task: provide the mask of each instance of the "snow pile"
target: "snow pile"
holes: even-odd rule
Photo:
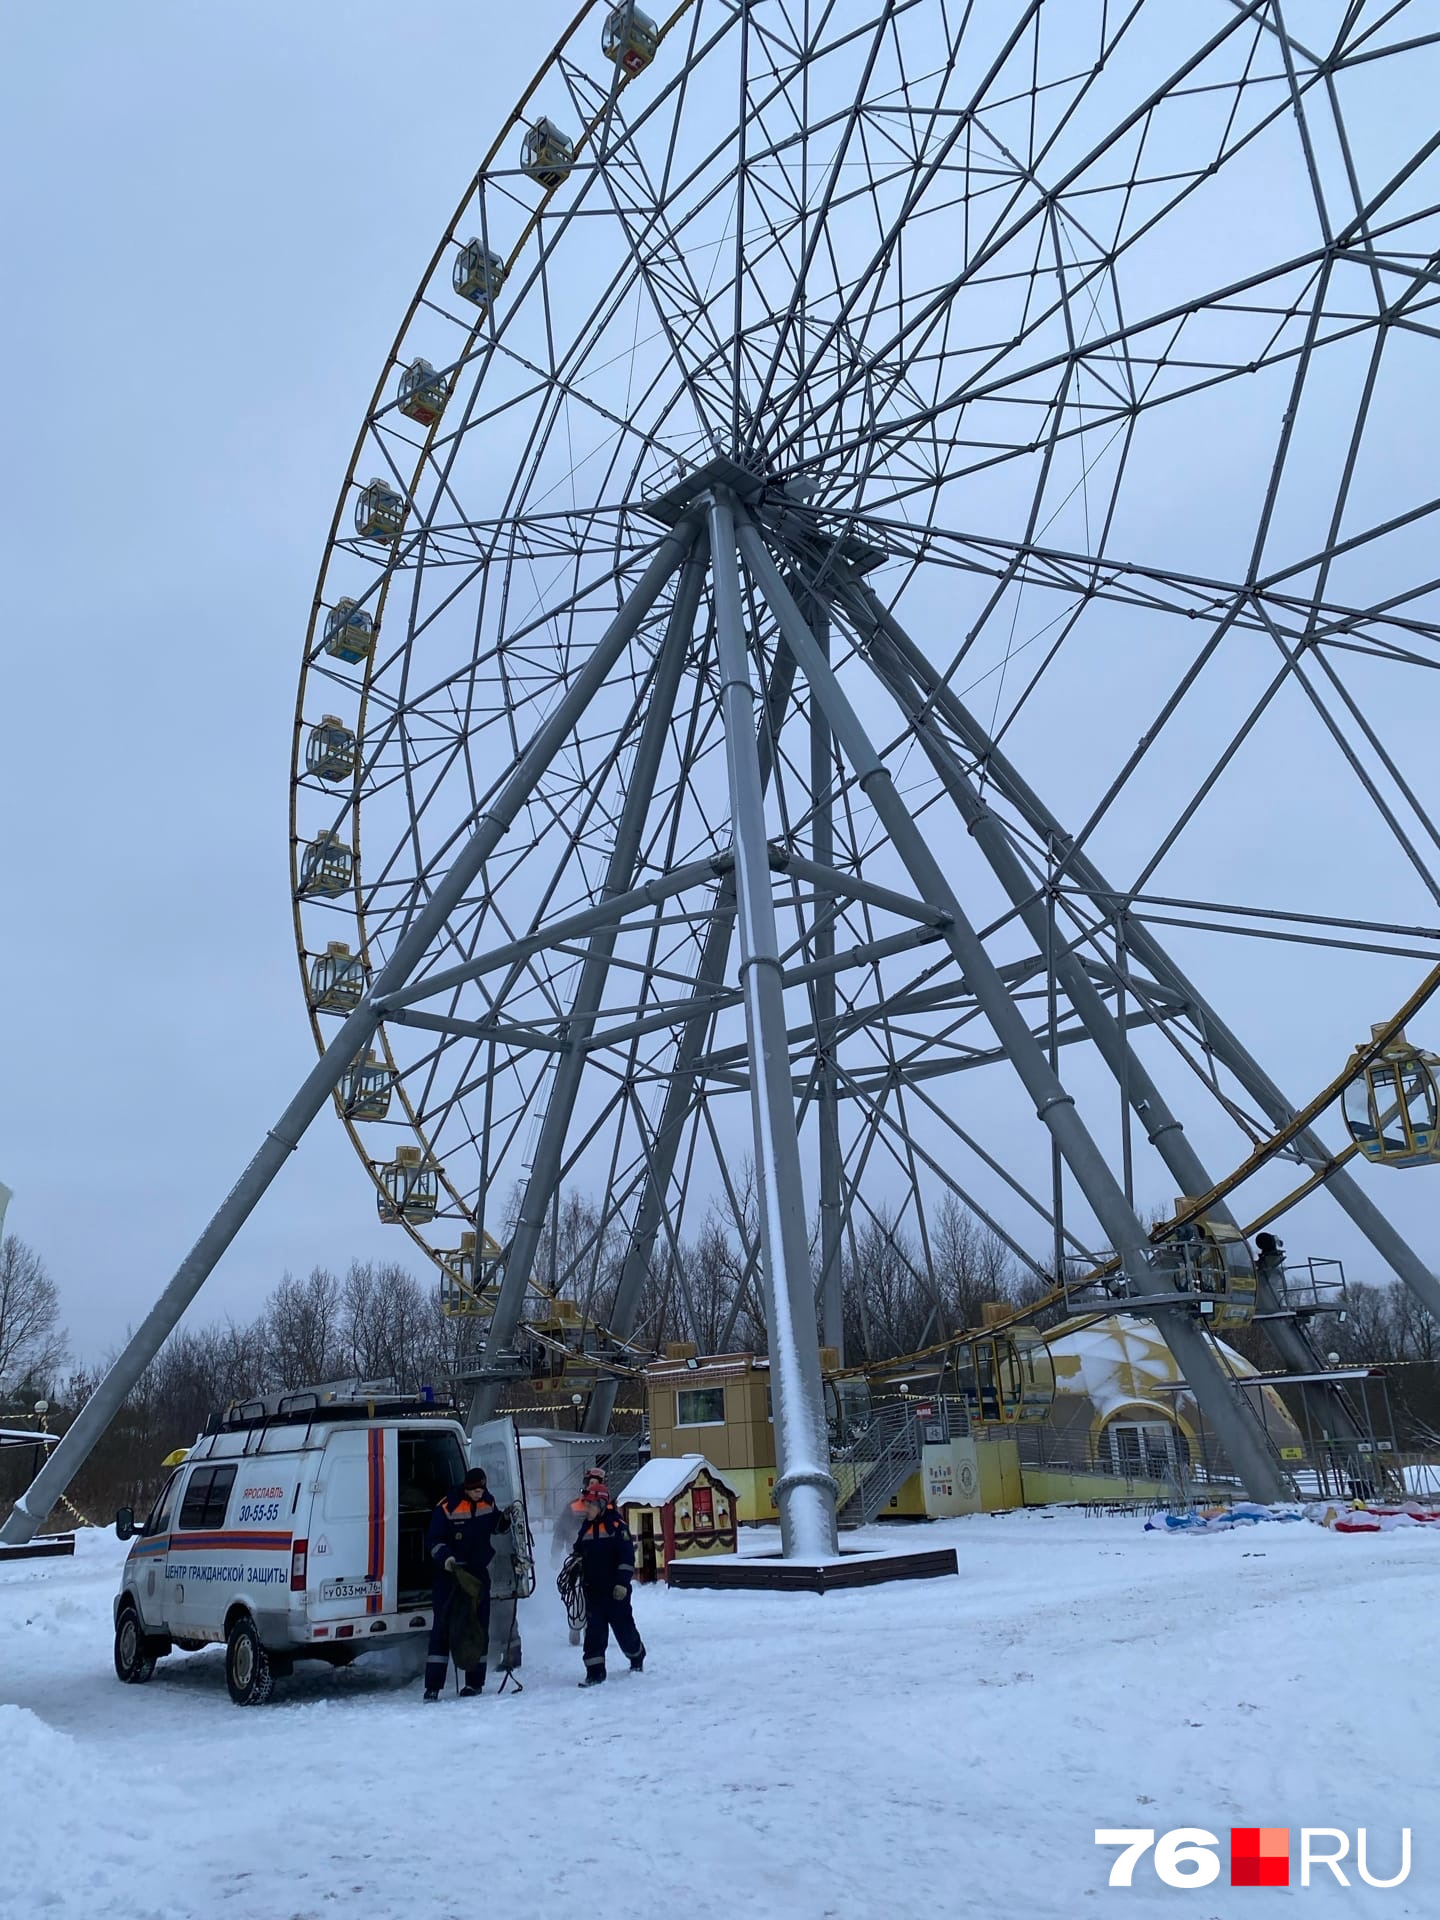
[[[158,1856],[150,1820],[135,1823],[133,1794],[137,1784],[157,1812],[167,1803],[164,1785],[140,1759],[127,1758],[118,1774],[86,1743],[47,1724],[36,1711],[0,1703],[0,1768],[4,1781],[4,1856],[0,1871],[0,1912],[19,1914],[87,1912],[109,1916],[168,1916],[183,1910],[143,1893]]]

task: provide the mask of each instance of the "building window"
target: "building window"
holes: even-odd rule
[[[725,1399],[723,1387],[717,1386],[677,1392],[677,1426],[723,1425],[725,1420]]]
[[[181,1530],[215,1529],[223,1526],[230,1494],[238,1469],[233,1465],[216,1467],[202,1467],[194,1469],[187,1487],[178,1525]]]

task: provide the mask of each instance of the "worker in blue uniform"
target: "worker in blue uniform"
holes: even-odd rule
[[[631,1595],[635,1560],[633,1538],[603,1482],[588,1480],[581,1494],[582,1518],[574,1549],[579,1559],[586,1614],[583,1647],[585,1674],[581,1686],[601,1685],[606,1679],[606,1650],[611,1630],[632,1671],[642,1672],[646,1651],[633,1618]]]
[[[456,1575],[462,1571],[480,1586],[474,1604],[481,1631],[488,1633],[490,1602],[490,1564],[494,1556],[493,1535],[510,1531],[510,1515],[500,1510],[488,1490],[487,1476],[481,1468],[471,1468],[460,1485],[437,1504],[430,1519],[426,1544],[433,1575],[433,1616],[424,1675],[424,1701],[438,1701],[449,1667],[451,1618],[460,1592]],[[484,1662],[466,1668],[461,1697],[475,1697],[483,1691],[487,1668]]]

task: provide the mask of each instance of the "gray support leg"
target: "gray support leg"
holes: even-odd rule
[[[349,1015],[140,1326],[110,1368],[1,1528],[0,1541],[15,1545],[30,1540],[77,1473],[144,1371],[332,1092],[344,1071],[371,1040],[380,1017],[372,1002],[404,984],[513,821],[564,740],[614,666],[695,537],[695,523],[682,521],[661,545],[649,567],[561,701],[537,733],[489,811],[479,817],[470,838],[405,931],[365,1000]]]
[[[818,1045],[816,1103],[818,1143],[819,1297],[822,1339],[844,1366],[844,1336],[841,1199],[842,1169],[837,1073],[832,1055],[837,1004],[836,976],[824,966],[835,954],[835,928],[828,916],[831,896],[817,889],[812,956],[821,970],[813,985],[813,1013]],[[812,698],[810,705],[811,784],[812,815],[810,836],[813,861],[822,869],[834,867],[832,734],[819,703]],[[804,609],[822,655],[829,660],[829,613],[817,600],[809,599]]]
[[[744,990],[772,1390],[779,1470],[775,1488],[785,1557],[829,1557],[838,1553],[837,1490],[830,1468],[798,1138],[792,1093],[779,946],[771,885],[760,765],[755,746],[754,688],[751,681],[730,499],[718,492],[711,503],[710,524],[720,682],[736,868],[741,983]],[[819,650],[797,612],[809,649]]]
[[[946,687],[924,654],[870,589],[857,581],[847,589],[847,599],[866,628],[884,633],[913,672],[928,700],[972,753],[984,760],[990,778],[1038,832],[1052,840],[1063,855],[1067,870],[1094,898],[1101,912],[1112,913],[1120,897],[1085,853],[1072,851],[1068,834],[950,688]],[[1157,980],[1180,994],[1204,1018],[1209,1045],[1278,1129],[1287,1124],[1296,1111],[1264,1069],[1182,972],[1150,930],[1137,921],[1127,924],[1127,945]],[[1380,1255],[1434,1317],[1440,1320],[1440,1281],[1344,1169],[1331,1173],[1325,1186]],[[1334,1156],[1312,1127],[1299,1133],[1295,1144],[1312,1168],[1327,1166]]]
[[[1154,1292],[1168,1283],[1164,1271],[1152,1266],[1148,1237],[1069,1096],[1009,995],[976,930],[972,926],[833,673],[817,647],[758,531],[746,520],[739,527],[740,546],[752,576],[769,603],[864,792],[922,898],[950,916],[943,934],[990,1024],[1138,1292]],[[1251,1409],[1229,1381],[1206,1335],[1182,1308],[1169,1316],[1164,1333],[1204,1414],[1252,1498],[1272,1502],[1289,1496],[1289,1486]]]
[[[521,1318],[525,1295],[550,1208],[557,1195],[565,1142],[585,1067],[585,1046],[599,1010],[619,929],[613,923],[597,929],[590,938],[565,1033],[567,1051],[560,1056],[513,1235],[505,1256],[499,1295],[486,1337],[485,1355],[492,1360],[512,1344]],[[606,873],[602,901],[624,894],[634,886],[637,860],[692,632],[704,577],[703,536],[684,564],[665,636]],[[500,1378],[477,1379],[468,1412],[471,1429],[493,1418],[505,1383]]]
[[[1055,973],[1070,1003],[1175,1182],[1177,1195],[1209,1192],[1215,1182],[1089,974],[1079,954],[1067,947],[1055,960]],[[889,643],[880,635],[871,662],[911,724],[975,842],[1013,902],[1038,949],[1045,951],[1049,915],[1001,820],[990,810],[945,738],[935,729],[931,708]],[[1264,1332],[1285,1366],[1296,1373],[1311,1373],[1325,1366],[1317,1348],[1294,1319],[1276,1318],[1265,1321]],[[1329,1426],[1343,1439],[1359,1442],[1365,1432],[1339,1387],[1301,1390],[1323,1398]],[[1264,1314],[1281,1314],[1284,1308],[1267,1273],[1257,1270],[1257,1305]],[[1220,1202],[1212,1210],[1218,1218],[1238,1226],[1227,1206]]]
[[[647,1174],[609,1320],[613,1333],[627,1338],[634,1329],[656,1241],[662,1228],[672,1174],[683,1136],[683,1126],[695,1100],[697,1072],[712,1028],[713,1014],[707,1011],[694,1016],[682,1027],[647,1168]],[[696,998],[724,984],[737,916],[733,867],[718,888],[696,976]],[[766,695],[767,725],[758,730],[757,747],[763,787],[768,785],[772,767],[772,741],[779,731],[793,688],[795,661],[788,648],[778,648]],[[607,1432],[619,1384],[614,1377],[603,1377],[592,1390],[585,1424],[588,1434]]]

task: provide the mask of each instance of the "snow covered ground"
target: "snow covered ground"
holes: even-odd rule
[[[525,1920],[542,1915],[829,1920],[1088,1920],[1088,1916],[1193,1916],[1193,1920],[1440,1914],[1440,1790],[1436,1781],[1435,1621],[1440,1617],[1440,1528],[1346,1539],[1306,1523],[1196,1538],[1145,1534],[1140,1519],[1030,1513],[945,1522],[899,1534],[899,1545],[956,1546],[961,1577],[822,1596],[643,1591],[636,1598],[651,1670],[585,1693],[550,1582],[525,1609],[525,1694],[421,1707],[418,1682],[377,1663],[336,1675],[303,1666],[262,1710],[230,1705],[218,1651],[163,1661],[148,1687],[124,1688],[112,1676],[110,1602],[122,1550],[110,1535],[82,1536],[76,1558],[0,1566],[0,1917],[63,1920],[320,1920]],[[1293,1887],[1272,1889],[1165,1889],[1144,1860],[1128,1893],[1106,1884],[1113,1853],[1093,1845],[1096,1826],[1182,1827],[1290,1826]],[[1393,1891],[1297,1882],[1300,1826],[1368,1827],[1374,1874],[1396,1871],[1399,1827],[1414,1830],[1411,1878]]]

